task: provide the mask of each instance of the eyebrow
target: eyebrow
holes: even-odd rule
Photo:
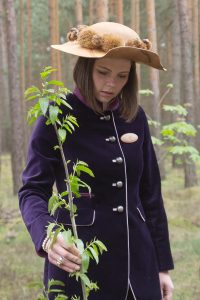
[[[96,67],[99,68],[97,67],[104,69],[108,71],[112,71],[108,68],[100,65],[98,66]],[[123,71],[118,72],[120,73],[129,73],[130,71],[131,70],[127,70]]]

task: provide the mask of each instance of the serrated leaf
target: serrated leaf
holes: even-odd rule
[[[55,227],[56,223],[50,223],[47,227],[47,236],[50,236],[52,232],[54,227]]]
[[[40,97],[42,95],[38,94],[35,94],[37,95],[33,95],[26,98],[27,101],[31,101],[32,100]]]
[[[68,195],[69,194],[68,191],[65,191],[61,193],[61,197],[64,197]]]
[[[48,202],[48,210],[50,213],[55,203],[57,203],[58,199],[58,196],[55,194],[53,194],[50,198]]]
[[[24,93],[25,98],[29,95],[35,93],[40,94],[40,90],[35,86],[30,86],[32,87],[27,88]]]
[[[68,230],[63,231],[62,234],[64,240],[67,245],[73,245],[73,241],[72,232],[69,228]]]
[[[87,287],[90,287],[90,281],[87,275],[85,274],[80,274],[80,277],[83,281]]]
[[[40,98],[39,100],[39,104],[42,112],[45,117],[49,104],[49,102],[48,98]]]
[[[89,264],[90,260],[90,256],[87,254],[87,250],[86,252],[83,252],[82,257],[82,272],[85,273],[88,271]]]
[[[62,143],[65,143],[63,142],[67,139],[66,138],[67,133],[65,129],[58,129],[58,131],[59,137]]]
[[[51,286],[55,286],[55,285],[59,286],[63,286],[64,288],[65,285],[66,284],[59,280],[50,279],[52,280],[49,280],[48,285],[49,289]]]
[[[91,253],[93,257],[97,264],[99,263],[98,251],[97,253],[93,247],[93,245],[92,245],[88,247],[88,249]]]
[[[100,251],[102,253],[101,251],[107,251],[107,248],[104,243],[99,240],[96,240],[95,243],[97,244]]]
[[[80,239],[76,239],[75,242],[76,245],[81,254],[83,253],[84,249],[84,244],[82,240]]]
[[[52,80],[48,82],[48,85],[63,86],[64,86],[64,83],[60,81],[56,80]]]
[[[52,124],[54,125],[58,116],[59,111],[59,107],[57,106],[50,106],[49,111],[49,117],[50,119]]]
[[[82,171],[82,172],[86,173],[92,177],[94,177],[94,174],[91,169],[86,166],[82,165],[77,165],[77,169],[78,171]]]

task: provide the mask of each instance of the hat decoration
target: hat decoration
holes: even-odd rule
[[[130,60],[133,62],[138,63],[145,64],[160,70],[165,70],[163,66],[160,61],[159,55],[151,49],[151,42],[147,39],[141,39],[137,33],[132,29],[122,24],[113,22],[100,22],[89,26],[81,25],[77,27],[73,27],[67,34],[67,42],[59,45],[51,45],[51,47],[55,49],[63,52],[81,57],[90,58],[122,58]]]
[[[128,39],[124,44],[124,40],[121,37],[114,34],[104,34],[100,35],[88,26],[86,25],[81,25],[76,28],[74,26],[67,34],[67,40],[70,41],[77,41],[81,47],[92,50],[100,50],[104,52],[107,52],[112,49],[117,47],[124,46],[134,47],[146,50],[150,50],[152,45],[151,42],[147,39],[145,39],[141,40],[138,36],[134,39]]]

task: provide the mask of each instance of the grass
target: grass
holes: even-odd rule
[[[196,187],[185,189],[183,187],[183,175],[181,169],[175,169],[173,170],[169,167],[167,171],[167,178],[163,183],[163,193],[165,201],[165,205],[168,217],[171,243],[175,265],[175,269],[171,273],[175,287],[173,300],[200,300],[200,294],[200,211],[199,207],[200,187]],[[43,263],[43,259],[38,257],[35,253],[33,245],[19,214],[17,197],[12,195],[12,183],[10,163],[10,156],[4,155],[2,161],[2,168],[0,176],[0,278],[0,300],[36,300],[38,291],[29,286],[34,282],[42,281]]]

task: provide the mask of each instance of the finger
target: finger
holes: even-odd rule
[[[80,251],[73,245],[67,245],[61,233],[59,233],[57,237],[57,240],[60,245],[67,250],[73,254],[79,257],[81,257]]]
[[[71,248],[66,249],[57,244],[55,244],[53,248],[54,249],[52,249],[55,254],[56,255],[64,257],[65,259],[76,264],[81,264],[81,260],[79,256],[74,255],[71,251]]]
[[[58,256],[57,256],[56,260],[55,258],[51,259],[51,263],[55,265],[61,269],[63,269],[65,271],[70,273],[80,270],[80,266],[76,265],[72,263],[68,262],[63,258],[63,260],[61,260],[59,259],[62,257]],[[61,263],[59,262],[61,261]]]

